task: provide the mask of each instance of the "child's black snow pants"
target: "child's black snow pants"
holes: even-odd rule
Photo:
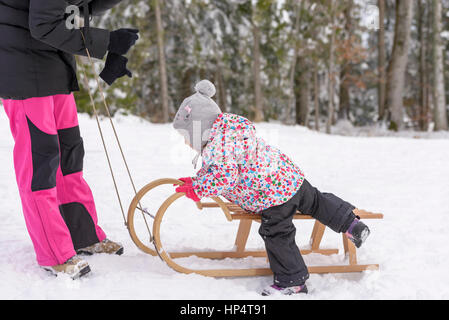
[[[311,185],[306,179],[302,185],[296,195],[284,204],[261,211],[262,220],[259,232],[263,239],[265,244],[270,266],[274,274],[274,283],[281,287],[303,285],[309,276],[308,270],[297,246],[295,242],[296,229],[293,223],[293,217],[298,209],[303,214],[310,215],[326,226],[339,233],[346,232],[353,221],[356,217],[353,211],[355,207],[332,194],[328,193],[322,193]]]

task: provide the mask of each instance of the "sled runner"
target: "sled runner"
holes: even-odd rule
[[[213,202],[197,202],[198,210],[217,208],[222,210],[227,220],[231,222],[238,220],[239,224],[234,249],[229,251],[166,252],[161,241],[160,227],[166,211],[174,202],[185,195],[181,193],[176,193],[167,198],[162,204],[154,216],[145,209],[140,207],[141,199],[155,188],[162,185],[183,185],[181,181],[174,179],[160,179],[152,182],[141,189],[131,202],[128,213],[128,229],[133,242],[143,251],[154,256],[158,255],[173,269],[182,273],[196,273],[204,276],[217,277],[258,276],[272,274],[269,268],[214,269],[196,270],[185,267],[177,263],[174,259],[195,256],[208,259],[215,259],[257,257],[267,257],[266,250],[246,251],[246,244],[253,222],[260,222],[260,215],[248,213],[237,205],[233,203],[225,201],[218,197],[212,198]],[[365,270],[375,270],[379,269],[379,264],[358,264],[356,246],[343,234],[342,238],[344,251],[348,258],[348,264],[340,265],[312,266],[308,267],[310,273],[338,273],[361,272]],[[135,218],[136,214],[149,215],[154,217],[153,232],[154,249],[144,244],[135,232]],[[310,239],[310,248],[301,250],[301,254],[305,255],[315,253],[327,256],[339,253],[339,249],[324,249],[319,247],[324,234],[325,226],[316,220],[315,222]],[[383,219],[383,214],[369,212],[357,209],[354,213],[364,219]],[[295,217],[296,220],[314,220],[311,216],[298,213]]]

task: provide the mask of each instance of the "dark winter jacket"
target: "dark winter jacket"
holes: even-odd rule
[[[74,55],[86,55],[85,48],[80,30],[66,28],[66,21],[67,15],[66,8],[70,5],[83,6],[83,0],[0,0],[0,97],[6,99],[25,99],[33,97],[40,97],[58,94],[65,94],[79,90],[76,74],[76,67]],[[106,53],[109,43],[109,31],[90,27],[89,32],[89,48],[92,57],[102,59]],[[122,0],[88,0],[90,12],[95,15],[103,13]]]

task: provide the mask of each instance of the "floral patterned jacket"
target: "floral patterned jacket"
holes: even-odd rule
[[[280,205],[286,202],[296,194],[304,180],[304,176],[300,169],[284,154],[278,149],[267,144],[263,139],[256,137],[256,131],[254,125],[246,118],[233,114],[219,114],[212,127],[209,140],[202,152],[202,167],[198,172],[196,176],[192,178],[194,191],[199,198],[221,196],[237,204],[249,212],[257,213],[270,207]]]

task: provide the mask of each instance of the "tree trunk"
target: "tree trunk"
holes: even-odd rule
[[[334,70],[335,46],[336,30],[335,21],[334,2],[335,1],[331,0],[331,26],[332,30],[329,49],[329,87],[328,92],[329,96],[328,111],[328,117],[326,127],[326,133],[330,134],[332,125],[334,120],[334,86],[335,72]]]
[[[408,61],[408,57],[410,38],[410,33],[413,14],[413,7],[414,1],[410,1],[396,0],[396,19],[394,41],[393,50],[387,74],[387,87],[386,104],[391,119],[390,129],[395,130],[401,130],[403,127],[404,106],[403,108],[403,98],[405,83],[405,74]]]
[[[434,113],[435,131],[448,130],[448,126],[445,91],[444,66],[444,56],[443,47],[441,42],[442,20],[442,5],[441,0],[433,0],[433,81]]]
[[[293,60],[291,67],[289,78],[290,86],[290,97],[289,95],[287,110],[286,115],[286,119],[285,123],[288,124],[294,124],[292,110],[294,110],[294,106],[297,105],[297,100],[295,86],[295,79],[297,60],[298,60],[297,49],[295,49]]]
[[[352,71],[350,61],[344,60],[342,68],[340,74],[340,94],[338,115],[338,119],[342,119],[349,120],[350,102],[350,82],[348,78]],[[351,11],[353,4],[353,0],[348,1],[344,10],[345,24],[345,38],[352,42],[353,35],[353,31]]]
[[[225,85],[222,72],[222,68],[220,64],[221,63],[217,63],[216,75],[217,81],[217,88],[218,104],[222,111],[224,112],[228,112],[230,110],[227,110],[226,91]]]
[[[295,9],[295,24],[293,34],[293,57],[290,69],[289,79],[290,95],[288,101],[286,116],[286,124],[292,124],[294,123],[293,119],[296,117],[293,117],[292,112],[297,104],[296,100],[295,79],[296,69],[298,57],[299,43],[299,39],[300,35],[299,31],[300,17],[301,11],[304,4],[305,0],[300,3],[296,2]],[[295,116],[298,118],[298,115]]]
[[[314,103],[315,129],[316,131],[320,131],[319,117],[319,88],[318,73],[318,69],[317,65],[315,65],[314,72]]]
[[[255,97],[254,102],[255,103],[254,110],[255,113],[254,122],[260,122],[264,120],[263,106],[263,102],[260,72],[261,74],[260,41],[260,31],[258,27],[254,23],[253,28],[253,71],[254,89],[254,93]]]
[[[168,94],[168,90],[167,77],[165,56],[164,49],[164,34],[162,25],[161,12],[160,7],[159,0],[154,0],[154,6],[156,18],[157,38],[158,49],[160,78],[161,95],[162,111],[162,121],[166,123],[169,122]]]
[[[300,90],[300,95],[301,99],[300,100],[300,104],[299,117],[297,116],[299,121],[301,125],[308,127],[309,117],[309,92],[310,94],[309,87],[309,73],[305,71],[302,77],[303,79],[303,85]]]
[[[379,20],[378,43],[378,70],[379,74],[378,97],[378,112],[379,120],[384,120],[385,114],[386,85],[386,60],[385,37],[385,0],[378,0],[379,12]]]
[[[296,74],[296,92],[297,96],[295,100],[296,100],[296,123],[300,125],[306,126],[308,125],[309,103],[309,88],[310,74],[308,71],[308,67],[305,61],[306,57],[299,57],[298,60],[298,65],[301,66],[301,70]]]
[[[433,17],[432,3],[425,2],[428,6],[427,11],[427,19],[426,23],[427,33],[427,47],[426,68],[427,76],[426,74],[427,82],[427,98],[426,103],[427,111],[426,113],[428,117],[427,122],[427,126],[428,124],[427,131],[429,128],[430,124],[433,120],[434,115],[432,111],[433,101],[432,76],[433,69],[432,68],[433,64],[431,62],[433,58],[432,41]]]
[[[187,97],[191,95],[192,93],[192,84],[195,73],[195,70],[192,68],[186,68],[182,75],[181,80],[179,91],[180,98]]]
[[[426,0],[418,0],[418,29],[420,45],[419,64],[419,70],[420,78],[419,82],[420,86],[419,91],[419,102],[418,119],[419,129],[425,132],[428,128],[429,120],[429,112],[428,97],[429,91],[428,78],[427,55],[427,34],[425,26],[426,26]]]

